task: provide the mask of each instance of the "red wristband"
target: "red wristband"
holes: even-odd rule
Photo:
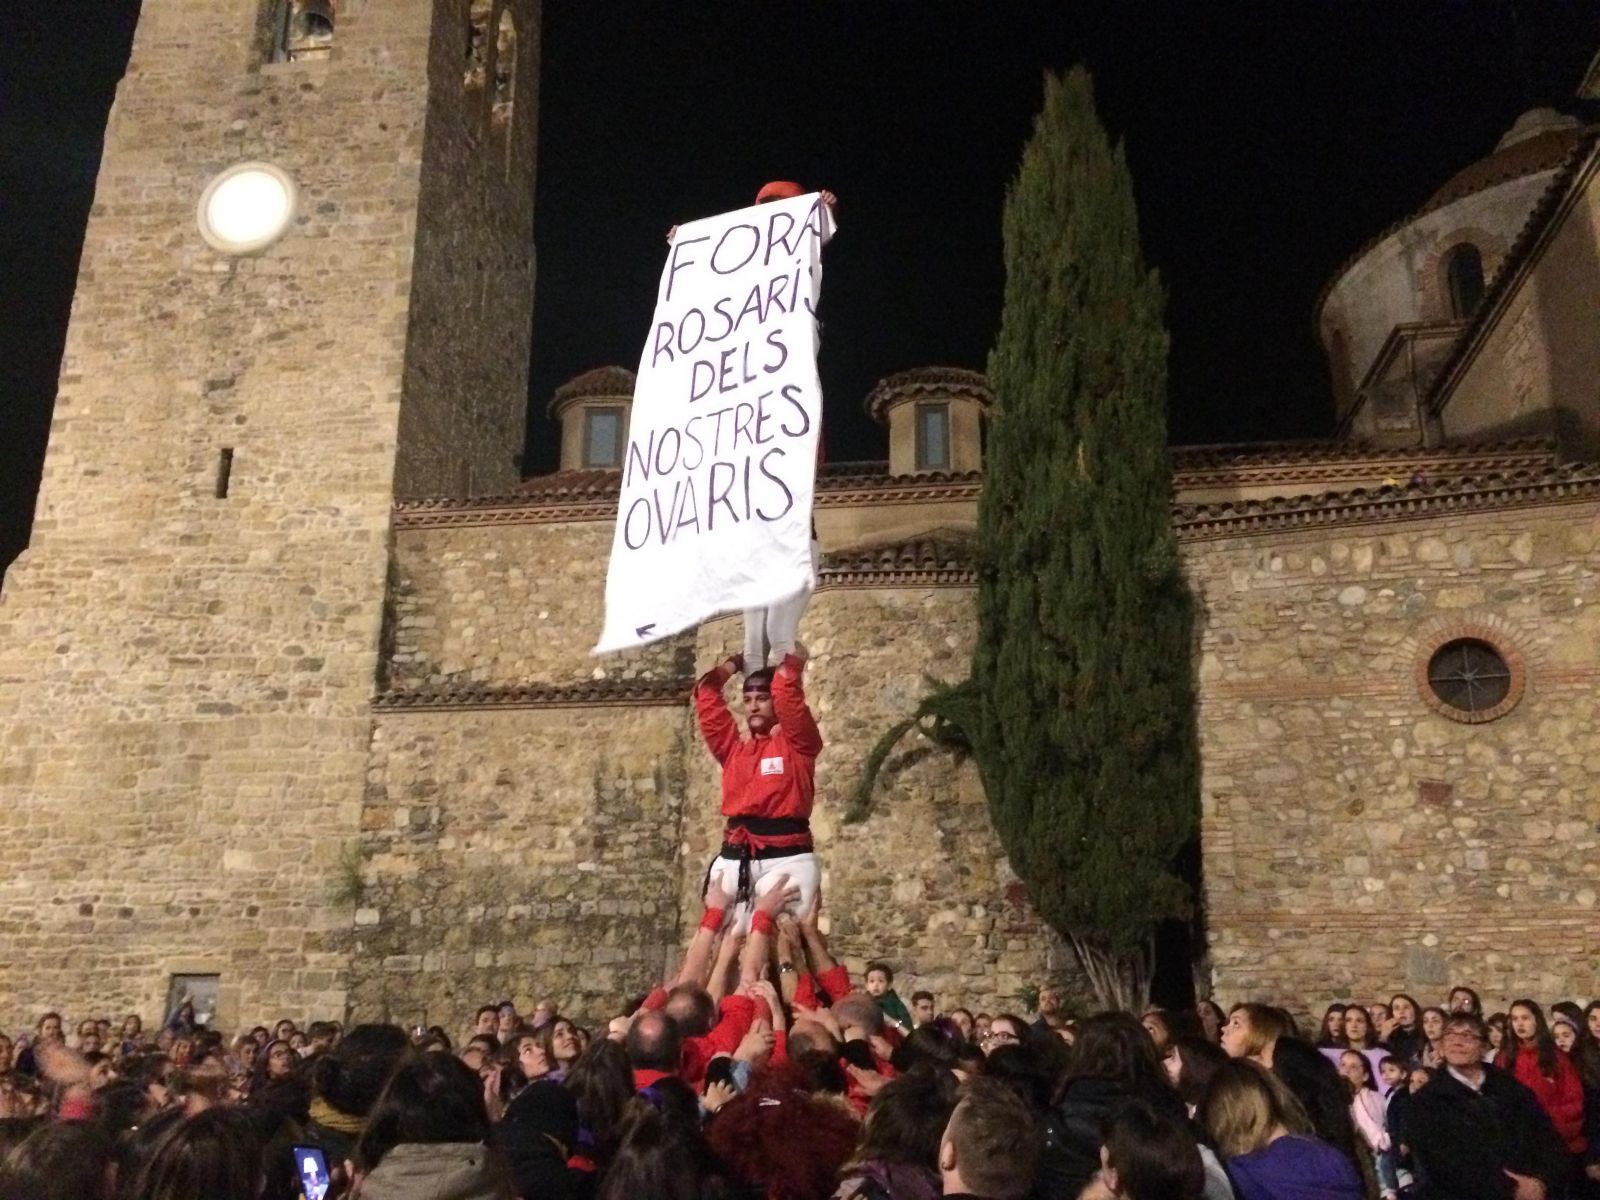
[[[756,910],[752,918],[752,931],[766,935],[772,935],[776,928],[774,919],[770,914],[762,910]]]
[[[700,928],[714,933],[720,930],[725,918],[725,910],[721,908],[707,907],[700,923]]]

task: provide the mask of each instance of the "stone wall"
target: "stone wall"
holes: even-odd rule
[[[1599,993],[1600,804],[1592,780],[1600,754],[1600,720],[1592,700],[1600,671],[1600,524],[1593,500],[1574,505],[1469,513],[1391,524],[1191,542],[1184,552],[1203,612],[1200,725],[1203,759],[1203,833],[1211,961],[1218,995],[1227,1001],[1274,996],[1315,1012],[1332,999],[1376,1000],[1404,987],[1431,1004],[1455,981],[1477,986],[1492,1009],[1523,993],[1552,999]],[[1438,714],[1415,677],[1434,645],[1458,633],[1487,638],[1523,661],[1527,688],[1519,704],[1495,721],[1466,725]]]
[[[454,688],[476,685],[575,684],[598,680],[679,679],[692,673],[690,641],[685,638],[668,639],[639,650],[596,658],[590,652],[599,634],[613,525],[609,521],[453,527],[403,527],[396,529],[386,685],[396,690]]]
[[[383,713],[376,723],[362,823],[365,889],[358,908],[351,969],[351,1015],[464,1028],[478,1005],[511,995],[525,1012],[540,1000],[554,1000],[563,1011],[603,1020],[658,982],[679,932],[677,863],[682,809],[686,708],[678,704],[662,707],[608,707]]]

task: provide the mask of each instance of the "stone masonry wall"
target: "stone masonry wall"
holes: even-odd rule
[[[365,888],[356,916],[351,992],[352,1016],[465,1028],[478,1004],[511,995],[522,1012],[551,999],[567,1012],[604,1022],[627,996],[641,994],[658,981],[679,934],[676,864],[683,791],[682,770],[687,710],[674,707],[514,709],[382,714],[376,724],[362,823]]]
[[[1375,1000],[1402,988],[1433,1004],[1457,981],[1474,985],[1492,1010],[1518,994],[1554,998],[1600,993],[1600,795],[1594,787],[1600,740],[1594,689],[1600,678],[1600,514],[1593,504],[1480,513],[1354,529],[1269,534],[1186,545],[1184,554],[1203,609],[1201,700],[1205,868],[1211,960],[1218,995],[1227,1001],[1270,996],[1313,1012],[1334,999]],[[1415,672],[1439,640],[1475,630],[1525,661],[1526,691],[1519,705],[1495,721],[1465,725],[1440,715],[1424,700]]]

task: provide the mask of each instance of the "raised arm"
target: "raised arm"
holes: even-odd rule
[[[723,688],[730,677],[742,668],[742,656],[735,655],[719,664],[699,679],[694,690],[695,707],[702,735],[713,755],[719,763],[723,763],[739,744],[739,735],[736,723],[723,696]]]
[[[806,703],[802,681],[805,659],[793,652],[785,657],[774,673],[772,687],[773,706],[785,738],[798,753],[813,758],[819,755],[824,747],[820,731]]]
[[[702,987],[706,985],[712,960],[713,943],[725,920],[731,899],[721,887],[719,880],[713,879],[707,888],[703,917],[690,942],[675,983],[692,983]]]
[[[799,886],[790,883],[787,876],[779,876],[771,888],[756,901],[749,935],[741,959],[740,983],[749,983],[761,978],[768,961],[772,939],[776,930],[774,915],[793,904],[799,897]]]

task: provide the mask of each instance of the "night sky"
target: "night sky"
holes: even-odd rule
[[[1147,254],[1170,289],[1172,439],[1181,443],[1324,436],[1331,422],[1326,375],[1311,333],[1311,306],[1322,283],[1351,249],[1420,203],[1454,171],[1487,153],[1520,111],[1539,103],[1574,111],[1570,93],[1600,41],[1600,4],[1494,0],[1077,3],[789,2],[608,3],[545,0],[536,235],[538,264],[528,470],[550,470],[556,453],[543,410],[555,385],[601,363],[637,364],[671,224],[750,203],[758,183],[779,176],[837,192],[840,232],[825,257],[822,366],[830,459],[882,457],[883,441],[860,407],[875,380],[894,371],[936,363],[982,368],[1000,315],[1000,205],[1041,95],[1041,73],[1084,61],[1095,75],[1103,120],[1128,149]],[[0,545],[2,565],[25,543],[107,107],[126,59],[135,6],[127,0],[15,5],[0,43]]]

